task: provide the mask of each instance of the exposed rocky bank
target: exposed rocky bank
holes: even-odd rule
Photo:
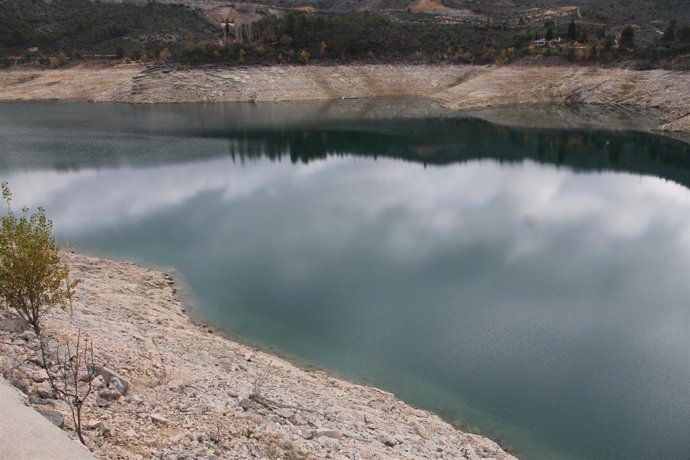
[[[56,99],[110,102],[143,103],[286,101],[326,100],[348,98],[405,96],[428,97],[438,100],[445,107],[456,110],[471,110],[504,105],[543,103],[568,103],[601,104],[633,111],[640,109],[660,111],[655,129],[690,133],[690,73],[659,70],[639,71],[616,68],[573,66],[517,65],[503,66],[399,65],[370,65],[233,67],[212,66],[180,69],[170,66],[154,66],[126,65],[107,67],[75,67],[45,70],[19,69],[0,72],[0,100],[35,100]]]
[[[96,457],[105,459],[298,458],[400,459],[415,458],[513,459],[491,440],[459,431],[433,414],[412,407],[381,390],[340,380],[320,371],[303,369],[285,360],[228,339],[190,320],[176,298],[173,279],[160,272],[129,263],[110,261],[77,254],[64,254],[74,276],[82,280],[73,305],[73,316],[64,311],[54,311],[45,319],[46,332],[59,343],[73,342],[79,329],[94,342],[97,363],[108,361],[107,370],[94,380],[95,392],[84,407],[87,443]],[[34,332],[17,330],[15,320],[0,318],[0,367],[8,380],[29,395],[30,402],[56,424],[72,429],[66,404],[55,400],[40,364]]]

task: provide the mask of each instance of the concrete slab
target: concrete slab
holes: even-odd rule
[[[4,378],[0,377],[0,460],[94,460],[95,458],[86,448],[76,441],[70,439],[67,434],[33,409],[24,404],[25,396],[8,383]]]

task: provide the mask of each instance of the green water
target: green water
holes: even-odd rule
[[[382,107],[359,102],[315,105],[137,106],[58,103],[0,103],[0,178],[10,181],[17,203],[46,206],[62,241],[71,241],[79,250],[173,268],[187,282],[197,315],[234,335],[300,360],[388,390],[407,401],[479,430],[526,458],[690,458],[690,178],[690,145],[659,136],[622,131],[507,128],[449,114],[410,101]]]

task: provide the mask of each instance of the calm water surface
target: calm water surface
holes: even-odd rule
[[[17,203],[46,206],[61,239],[86,252],[175,268],[188,284],[199,315],[234,335],[326,369],[388,389],[405,400],[481,430],[526,458],[690,458],[690,145],[653,135],[618,131],[517,129],[441,114],[413,102],[383,107],[343,103],[334,105],[202,106],[142,107],[61,103],[0,103],[0,177],[10,181]]]

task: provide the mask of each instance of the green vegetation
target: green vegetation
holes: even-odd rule
[[[69,270],[60,258],[60,249],[52,235],[52,222],[46,217],[44,209],[40,208],[33,214],[29,215],[29,209],[24,207],[20,216],[15,215],[11,207],[11,193],[8,185],[5,181],[2,185],[2,198],[6,202],[7,208],[0,225],[0,307],[12,309],[31,325],[38,336],[41,331],[41,318],[53,307],[64,307],[73,295],[78,281],[69,282]]]

